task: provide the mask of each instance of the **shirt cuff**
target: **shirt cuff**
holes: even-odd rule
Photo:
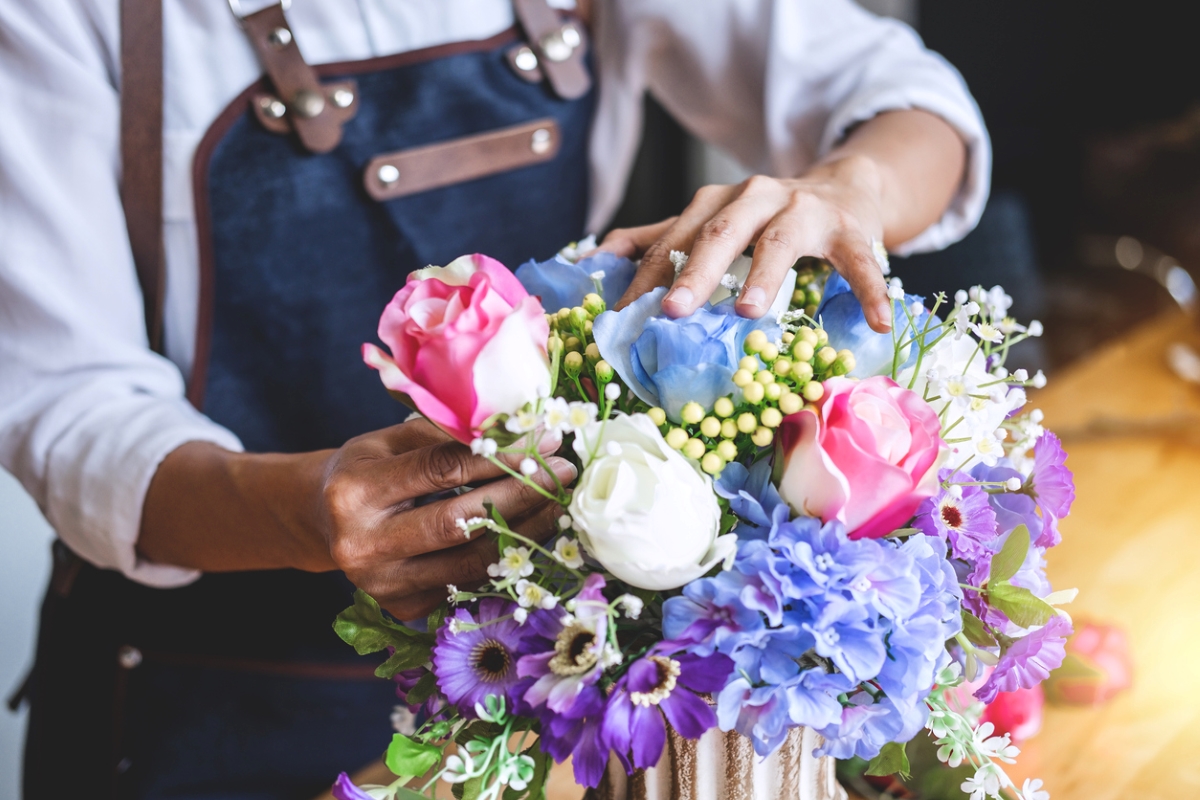
[[[884,112],[905,109],[920,109],[941,117],[959,133],[967,148],[968,160],[961,186],[941,218],[915,237],[891,250],[894,255],[905,256],[915,253],[940,250],[960,240],[976,226],[982,214],[990,191],[991,157],[990,141],[977,106],[964,89],[959,97],[950,96],[943,90],[925,89],[918,87],[891,88],[872,91],[854,98],[835,111],[826,128],[819,151],[823,156],[842,141],[851,128]]]
[[[136,549],[145,497],[154,474],[167,455],[185,443],[195,441],[210,442],[231,451],[242,451],[242,444],[234,434],[206,418],[183,401],[166,403],[159,399],[145,396],[106,411],[93,411],[84,424],[56,448],[60,454],[51,454],[49,486],[54,488],[47,504],[47,517],[59,535],[74,552],[98,567],[118,570],[131,580],[149,586],[168,589],[194,582],[202,574],[197,570],[150,562],[139,555]]]

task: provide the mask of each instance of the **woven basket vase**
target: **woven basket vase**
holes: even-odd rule
[[[813,753],[824,741],[818,734],[807,728],[793,728],[786,740],[772,755],[764,759],[755,754],[749,739],[737,733],[711,729],[698,740],[684,739],[668,726],[666,749],[657,767],[628,774],[616,759],[610,760],[606,774],[599,787],[586,793],[585,800],[847,800],[847,794],[836,781],[834,758],[816,758]]]

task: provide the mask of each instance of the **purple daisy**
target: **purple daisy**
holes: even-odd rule
[[[576,783],[593,789],[598,786],[607,767],[609,748],[602,734],[602,725],[606,708],[605,695],[597,686],[590,685],[583,688],[567,714],[556,714],[544,706],[539,711],[541,722],[541,746],[557,763],[561,763],[571,756]]]
[[[516,668],[521,678],[535,678],[531,685],[527,680],[522,685],[524,702],[534,708],[544,705],[557,714],[567,713],[586,686],[596,683],[604,670],[619,654],[612,651],[608,641],[608,602],[601,592],[607,583],[599,573],[591,573],[585,580],[584,588],[570,603],[573,613],[559,615],[548,613],[531,615],[527,623],[535,638],[530,639]]]
[[[631,774],[634,767],[647,768],[657,764],[664,746],[666,733],[664,718],[684,738],[697,739],[718,722],[711,705],[696,694],[721,691],[734,663],[726,656],[719,654],[703,657],[688,653],[670,653],[682,649],[679,643],[664,641],[655,646],[644,656],[635,661],[613,687],[603,725],[603,737]]]
[[[1058,521],[1067,515],[1075,497],[1075,487],[1071,470],[1065,466],[1066,455],[1057,436],[1047,430],[1034,444],[1034,465],[1031,479],[1032,489],[1043,519],[1043,531],[1034,543],[1042,547],[1054,547],[1061,539],[1058,529]]]
[[[975,697],[986,703],[991,703],[999,693],[1036,686],[1049,677],[1050,672],[1059,667],[1065,657],[1065,644],[1073,629],[1072,625],[1065,617],[1056,614],[1041,628],[1016,641],[1000,659],[994,671],[985,683],[975,693]]]
[[[952,555],[971,563],[990,558],[997,536],[997,517],[989,501],[989,494],[980,486],[963,486],[952,489],[943,486],[936,495],[925,500],[919,508],[913,526],[927,535],[935,536],[949,542]],[[943,483],[951,478],[952,470],[941,470],[938,478]],[[968,476],[962,475],[963,480],[971,480]]]
[[[475,704],[480,703],[489,695],[504,696],[511,702],[515,700],[513,689],[518,684],[517,659],[523,636],[522,628],[512,619],[499,619],[510,613],[513,604],[499,598],[485,598],[479,605],[477,617],[473,617],[467,609],[459,607],[449,622],[438,630],[432,658],[439,688],[448,701],[457,706],[464,715],[473,716]]]

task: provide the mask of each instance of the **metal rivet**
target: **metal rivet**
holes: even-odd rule
[[[398,168],[390,164],[384,164],[378,168],[377,175],[379,181],[385,185],[389,185],[394,183],[399,179],[400,175]]]
[[[571,57],[575,47],[568,43],[564,37],[564,30],[560,29],[544,36],[540,42],[540,47],[545,57],[554,62],[562,62]]]
[[[321,93],[305,90],[301,90],[296,93],[292,101],[292,106],[297,115],[304,118],[312,118],[317,116],[325,109],[325,100]]]
[[[264,97],[260,99],[260,105],[265,115],[269,117],[277,119],[283,117],[286,112],[286,107],[279,99],[272,97]]]
[[[352,91],[344,88],[340,88],[335,90],[332,96],[332,100],[335,106],[339,108],[347,108],[354,102],[354,95]]]
[[[127,669],[133,669],[137,667],[142,663],[143,655],[139,649],[131,646],[121,646],[118,651],[118,662],[121,667]]]
[[[534,70],[538,67],[538,60],[536,55],[531,48],[527,46],[523,46],[517,52],[514,58],[514,65],[520,70],[527,72]]]
[[[564,42],[573,49],[578,47],[582,42],[581,34],[577,28],[572,24],[565,24],[561,30],[561,35]]]
[[[531,144],[531,150],[537,154],[543,154],[550,150],[552,143],[552,136],[549,130],[545,128],[539,128],[532,133]]]
[[[282,49],[288,46],[292,42],[293,38],[292,34],[289,29],[282,27],[277,27],[269,33],[267,39],[269,44],[276,49]]]

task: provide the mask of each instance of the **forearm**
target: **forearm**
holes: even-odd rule
[[[293,567],[313,571],[333,570],[334,564],[317,524],[324,464],[329,453],[310,453],[291,455],[234,453],[208,443],[192,442],[177,448],[163,461],[152,480],[144,504],[138,546],[139,553],[151,561],[213,572]]]
[[[843,143],[832,151],[814,168],[813,173],[845,167],[837,163],[853,158],[866,174],[862,179],[874,182],[878,192],[880,217],[883,224],[885,246],[893,248],[915,237],[940,218],[961,186],[967,162],[966,145],[955,129],[940,117],[921,110],[899,110],[878,115],[857,127]]]

